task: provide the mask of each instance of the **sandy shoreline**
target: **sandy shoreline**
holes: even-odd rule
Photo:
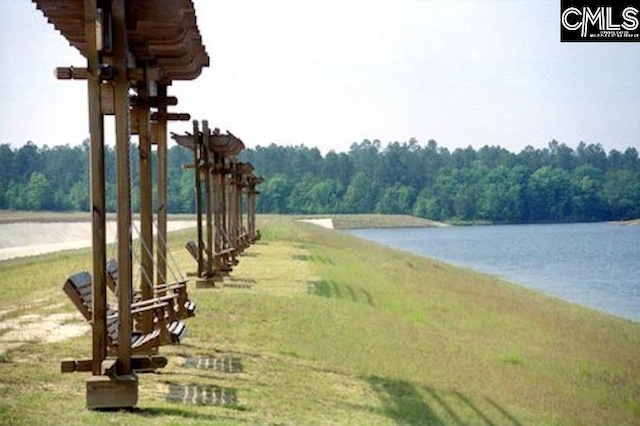
[[[329,218],[320,218],[316,219],[301,219],[300,222],[303,222],[312,224],[325,228],[330,229],[334,229],[333,219]]]

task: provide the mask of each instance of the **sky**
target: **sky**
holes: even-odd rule
[[[560,43],[560,0],[297,0],[234,0],[194,0],[199,29],[211,63],[195,81],[175,82],[168,90],[180,103],[170,111],[191,113],[192,119],[208,119],[210,126],[233,132],[249,147],[272,144],[313,146],[323,151],[347,152],[352,143],[378,139],[384,145],[416,138],[423,145],[431,139],[449,149],[498,145],[517,153],[528,145],[543,149],[553,138],[574,148],[581,142],[602,144],[606,150],[640,147],[640,43]],[[88,137],[87,98],[85,82],[55,80],[53,70],[58,66],[86,66],[85,60],[48,22],[29,0],[0,0],[0,117],[0,142],[18,147],[30,140],[40,146],[77,145]],[[170,132],[183,133],[193,127],[190,123],[170,123]]]

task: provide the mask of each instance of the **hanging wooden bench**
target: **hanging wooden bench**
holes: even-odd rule
[[[152,311],[154,315],[154,328],[151,332],[145,333],[133,331],[132,335],[131,344],[132,353],[147,352],[162,345],[179,343],[186,334],[186,325],[180,321],[166,321],[166,311],[169,306],[167,302],[156,299],[148,300],[131,304],[131,312],[133,316]],[[92,322],[92,278],[88,272],[81,272],[68,277],[62,289],[87,321]],[[107,348],[112,352],[116,352],[118,341],[118,330],[119,324],[117,310],[107,305]]]
[[[195,316],[196,310],[196,303],[188,299],[187,288],[187,279],[177,281],[154,286],[154,298],[167,303],[170,307],[167,312],[169,319],[185,319]],[[118,268],[116,260],[109,260],[106,265],[107,275],[106,283],[108,288],[115,294],[117,294],[118,280]],[[132,299],[133,303],[137,303],[143,300],[142,294],[139,290],[132,293]]]
[[[233,256],[236,252],[236,248],[229,247],[213,253],[215,258],[219,259],[216,263],[222,266],[220,272],[229,272],[232,270],[232,266],[237,265],[237,262]],[[189,240],[185,246],[187,250],[193,258],[197,261],[199,256],[197,244],[193,240]]]

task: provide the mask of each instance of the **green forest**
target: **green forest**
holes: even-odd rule
[[[599,144],[580,143],[575,149],[553,139],[545,148],[527,147],[517,154],[497,146],[449,150],[430,139],[425,145],[413,139],[406,142],[394,142],[383,146],[378,140],[353,143],[347,153],[331,151],[324,155],[318,149],[304,146],[260,146],[242,151],[241,160],[251,162],[265,181],[259,188],[258,211],[262,213],[305,214],[353,213],[410,214],[435,220],[458,222],[526,223],[626,220],[640,217],[640,161],[637,148],[607,151]],[[89,142],[74,146],[39,147],[30,142],[17,149],[0,143],[0,209],[72,211],[89,211]],[[181,167],[193,161],[191,151],[173,145],[169,151],[168,212],[185,213],[194,211],[194,171]],[[115,211],[115,151],[110,147],[106,148],[107,196],[109,210]],[[137,147],[131,145],[133,186],[137,184]],[[138,202],[138,193],[132,195],[135,210]]]

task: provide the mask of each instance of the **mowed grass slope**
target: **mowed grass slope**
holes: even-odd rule
[[[206,424],[516,424],[638,424],[640,417],[640,325],[552,299],[490,277],[365,242],[340,233],[271,216],[261,225],[263,240],[249,249],[222,289],[190,289],[191,298],[198,303],[198,315],[188,320],[189,336],[182,345],[160,349],[170,360],[168,367],[156,374],[140,374],[140,407],[132,412],[89,412],[84,407],[86,374],[59,374],[59,359],[86,357],[90,352],[90,335],[52,344],[29,343],[0,356],[0,424]],[[41,257],[39,261],[16,261],[0,264],[1,311],[21,307],[21,311],[0,316],[0,322],[19,314],[42,313],[43,303],[27,308],[31,294],[59,310],[74,310],[60,290],[67,272],[90,268],[87,251]],[[171,234],[171,247],[183,272],[195,267],[181,247],[193,234],[192,230]],[[198,363],[207,368],[192,368]]]

